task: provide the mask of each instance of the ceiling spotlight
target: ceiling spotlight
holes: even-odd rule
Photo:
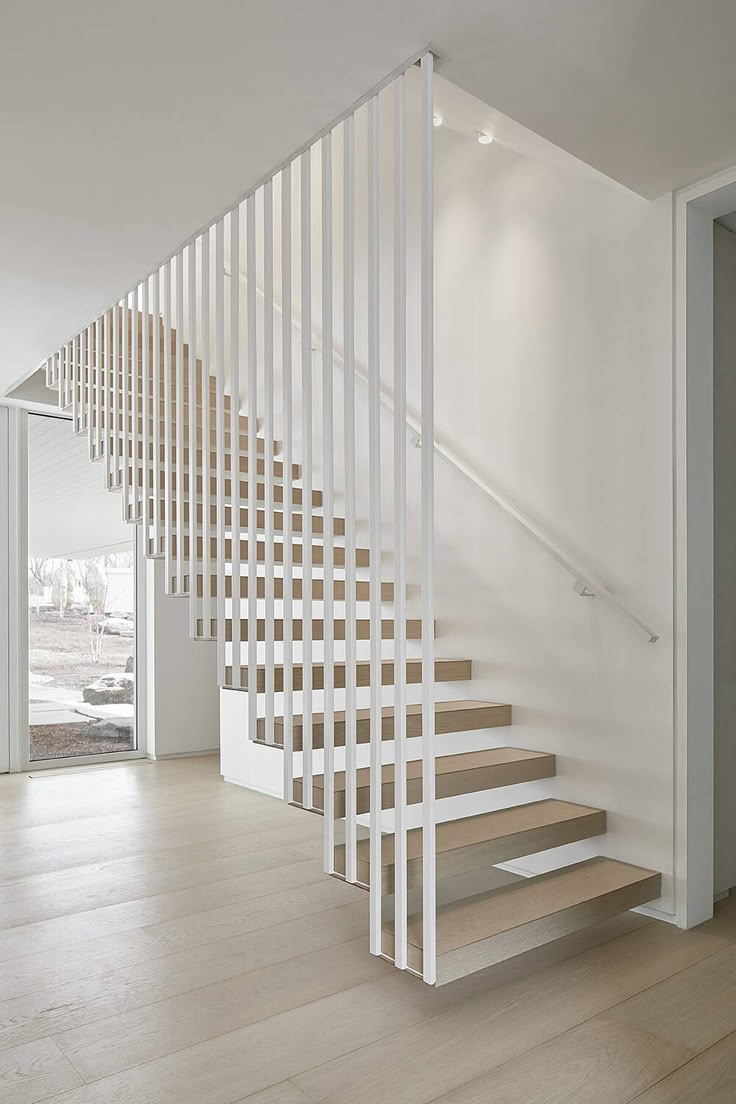
[[[433,127],[437,127],[441,126],[443,122],[443,116],[439,113],[433,113]]]
[[[487,145],[493,143],[493,137],[489,134],[485,132],[478,132],[478,142],[483,145]]]

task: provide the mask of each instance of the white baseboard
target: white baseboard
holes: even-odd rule
[[[283,802],[283,794],[279,791],[274,790],[264,786],[254,785],[235,778],[223,775],[223,780],[228,783],[260,793],[277,799]]]
[[[219,755],[220,751],[219,747],[217,748],[205,749],[186,752],[176,752],[159,755],[147,753],[146,758],[152,761],[159,761],[184,758]]]

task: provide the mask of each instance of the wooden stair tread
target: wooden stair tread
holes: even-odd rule
[[[472,772],[480,768],[505,766],[509,764],[519,764],[548,759],[554,760],[554,756],[547,753],[508,747],[435,756],[435,774],[437,778],[446,775],[464,771]],[[407,779],[421,779],[423,772],[423,760],[411,760],[406,763]],[[369,784],[370,768],[366,767],[356,770],[357,786],[365,786]],[[382,783],[394,782],[394,764],[382,764]],[[344,791],[346,784],[346,775],[344,771],[337,771],[335,775],[334,787],[336,791]],[[324,775],[314,775],[312,787],[322,790],[324,786]]]
[[[421,639],[421,619],[406,619],[406,639]],[[357,640],[369,639],[371,623],[369,619],[359,619],[354,622]],[[395,630],[394,620],[382,619],[380,625],[382,639],[393,639]],[[312,635],[314,640],[323,640],[325,623],[322,618],[313,618],[312,623]],[[344,640],[347,622],[336,617],[333,621],[334,640]],[[284,619],[275,617],[272,621],[274,640],[282,641],[284,634]],[[303,640],[303,618],[292,618],[292,630],[293,640]],[[258,640],[265,639],[267,619],[258,617],[256,627]],[[225,640],[229,643],[232,639],[233,618],[225,617]],[[241,618],[240,624],[241,640],[248,640],[248,618]],[[335,714],[336,722],[339,714]]]
[[[438,955],[483,938],[488,938],[630,885],[660,877],[654,871],[603,857],[596,857],[583,862],[439,907],[437,917],[437,951]],[[422,947],[421,922],[410,919],[410,943]]]
[[[473,701],[454,702],[438,702],[435,706],[435,729],[438,734],[473,731],[512,724],[510,705],[505,704]],[[421,737],[422,729],[422,714],[421,705],[407,706],[407,738]],[[367,743],[370,739],[370,709],[356,710],[356,739],[358,743]],[[382,710],[381,723],[381,739],[386,740],[394,739],[394,707],[387,706]],[[324,731],[324,714],[314,713],[312,724],[312,747],[317,748],[323,747]],[[334,734],[336,746],[343,746],[346,734],[345,711],[335,711],[334,716]],[[294,717],[293,750],[302,750],[303,725],[301,717]],[[274,739],[277,746],[283,746],[283,718],[277,718],[274,727]],[[260,743],[266,743],[265,722],[259,718],[256,741]]]
[[[540,801],[519,805],[440,823],[436,827],[436,848],[438,854],[486,842],[493,842],[515,834],[532,832],[579,820],[593,821],[598,827],[597,834],[605,830],[605,814],[601,809],[554,799],[545,799]],[[407,831],[407,859],[422,858],[422,828],[418,827]],[[395,836],[385,834],[382,840],[382,866],[393,865],[395,858]],[[360,840],[358,844],[358,856],[366,861],[370,857],[370,840]],[[537,853],[530,849],[529,854]]]
[[[459,700],[461,701],[436,702],[434,707],[435,717],[450,720],[454,718],[462,718],[468,713],[480,711],[510,711],[510,706],[503,704],[472,700]],[[421,704],[406,706],[406,718],[421,718],[422,712]],[[357,720],[370,721],[370,708],[355,710]],[[381,711],[382,719],[394,719],[394,706],[384,706]],[[344,711],[334,711],[335,724],[344,724],[346,715]],[[294,728],[301,728],[303,724],[303,719],[301,715],[295,715],[293,719]],[[324,724],[324,715],[320,713],[313,713],[313,723]],[[274,721],[275,726],[283,729],[283,718],[276,717]]]
[[[472,676],[472,664],[469,659],[435,659],[435,682],[452,681],[468,681]],[[407,683],[416,684],[421,681],[421,659],[408,659],[406,665]],[[370,661],[358,661],[356,665],[356,686],[370,686]],[[390,659],[381,662],[382,685],[393,685],[394,661]],[[324,689],[324,665],[315,662],[312,666],[313,689]],[[336,690],[345,687],[346,666],[344,662],[336,662],[333,667]],[[296,662],[293,666],[293,689],[303,688],[303,665]],[[277,663],[274,668],[274,678],[276,689],[283,689],[284,666]],[[390,601],[393,597],[393,583],[382,583],[381,600]],[[367,600],[369,596],[369,584],[358,581],[355,586],[360,587],[358,600]],[[258,692],[263,692],[261,687],[265,688],[265,666],[259,666],[257,670]],[[335,580],[335,587],[339,585],[344,595],[344,580]],[[242,667],[242,675],[247,678],[247,667]],[[293,582],[302,582],[301,578]],[[312,581],[321,583],[321,579]]]
[[[553,754],[508,747],[439,755],[435,758],[435,787],[437,800],[553,777],[556,771],[556,760]],[[420,759],[407,762],[407,804],[421,803],[423,765]],[[356,770],[356,811],[360,814],[370,812],[370,772],[368,767]],[[384,764],[382,768],[381,791],[381,805],[383,809],[393,808],[395,800],[393,764]],[[342,818],[345,814],[346,796],[346,777],[344,772],[335,772],[335,815]],[[324,810],[324,779],[322,775],[314,775],[311,810],[319,813]],[[294,803],[301,804],[303,796],[303,780],[298,777],[294,779]]]
[[[599,856],[496,889],[439,906],[437,912],[437,984],[442,984],[592,925],[617,914],[657,898],[661,891],[661,875],[655,871]],[[421,973],[423,936],[421,918],[413,914],[408,921],[409,965]],[[393,957],[394,942],[392,920],[384,921],[382,945],[384,953]]]

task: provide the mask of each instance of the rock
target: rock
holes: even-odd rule
[[[118,739],[132,746],[134,725],[133,720],[119,719],[104,719],[90,723],[84,735],[97,739]]]
[[[134,674],[135,670],[135,656],[129,656],[126,661],[125,672],[128,673]]]
[[[95,705],[130,704],[134,703],[134,677],[130,674],[110,674],[103,676],[82,691],[83,700],[89,704]]]

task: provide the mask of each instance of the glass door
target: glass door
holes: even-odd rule
[[[28,617],[29,693],[29,764],[130,755],[138,750],[136,723],[136,561],[135,528],[122,520],[121,495],[106,490],[103,466],[89,461],[86,439],[74,437],[69,421],[30,413],[28,429]]]

